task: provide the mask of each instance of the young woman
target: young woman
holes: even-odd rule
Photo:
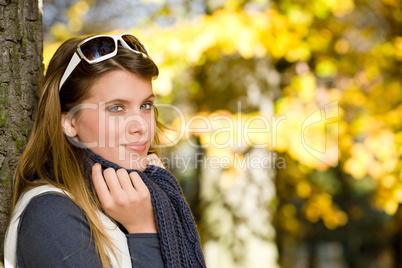
[[[153,148],[158,142],[156,131],[159,125],[153,105],[155,97],[152,90],[152,79],[158,76],[158,68],[135,36],[128,34],[114,36],[105,35],[70,39],[59,48],[50,62],[43,86],[33,130],[26,148],[18,164],[15,174],[12,213],[5,241],[5,267],[188,267],[205,267],[198,234],[190,211],[176,180],[163,166]]]

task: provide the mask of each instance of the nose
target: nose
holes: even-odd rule
[[[145,119],[138,115],[134,116],[131,116],[125,120],[127,123],[126,127],[130,135],[139,134],[141,135],[147,132],[148,128],[148,124]]]

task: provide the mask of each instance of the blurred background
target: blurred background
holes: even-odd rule
[[[402,267],[402,158],[402,2],[397,0],[109,0],[45,0],[43,8],[45,46],[44,59],[46,65],[60,43],[72,36],[103,33],[114,34],[128,32],[138,36],[160,69],[160,77],[153,83],[161,121],[171,129],[163,136],[162,157],[165,164],[179,179],[197,222],[208,267],[276,267],[291,268]]]

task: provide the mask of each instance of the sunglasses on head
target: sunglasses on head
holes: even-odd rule
[[[131,50],[136,53],[141,55],[145,58],[148,56],[147,51],[138,39],[134,35],[128,34],[122,34],[120,35],[98,35],[90,37],[84,40],[78,44],[77,49],[74,53],[60,81],[59,88],[60,89],[79,63],[83,59],[90,64],[100,62],[115,56],[117,54],[118,40],[122,46]]]

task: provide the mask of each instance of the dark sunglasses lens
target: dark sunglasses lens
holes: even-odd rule
[[[115,51],[116,48],[114,39],[110,37],[98,37],[83,43],[80,47],[83,54],[88,60],[95,60],[101,57],[111,53]]]
[[[146,50],[145,49],[140,42],[135,36],[129,35],[123,35],[122,38],[127,44],[130,48],[136,51],[142,52],[146,54],[147,54]]]

